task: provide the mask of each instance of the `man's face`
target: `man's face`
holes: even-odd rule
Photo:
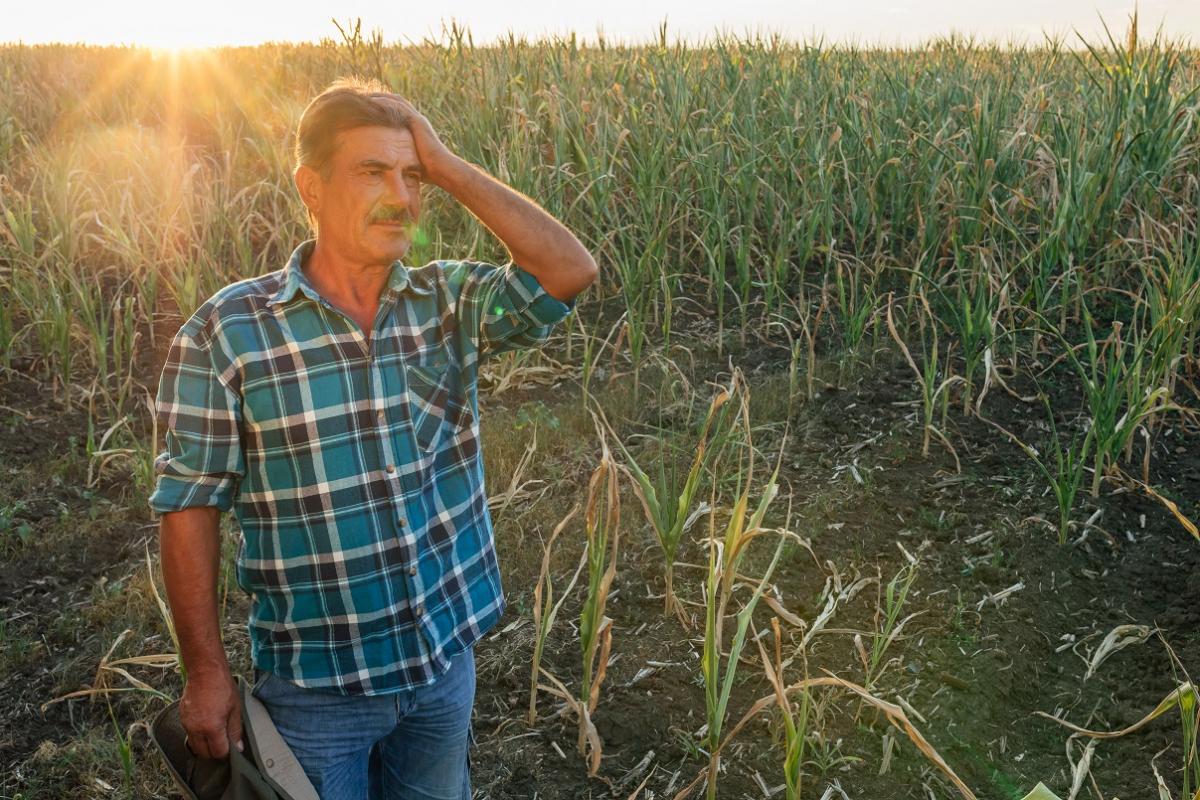
[[[337,146],[328,166],[329,176],[327,181],[308,167],[299,167],[296,180],[306,203],[316,219],[321,246],[354,263],[388,266],[405,255],[411,244],[420,210],[421,165],[409,130],[377,126],[366,126],[343,131],[337,135]]]

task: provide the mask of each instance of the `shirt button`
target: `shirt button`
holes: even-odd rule
[[[389,463],[386,467],[386,471],[389,473],[394,473],[395,471],[395,467],[394,465]]]
[[[409,574],[413,576],[417,575],[417,567],[418,566],[414,565],[409,567]]]
[[[423,604],[418,604],[415,610],[417,617],[423,616],[424,612],[424,608]]]
[[[377,420],[381,423],[383,423],[385,419],[385,413],[382,409],[377,412]]]
[[[397,520],[399,527],[403,527],[407,525],[406,519],[402,517],[401,517]]]

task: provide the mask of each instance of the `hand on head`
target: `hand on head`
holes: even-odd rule
[[[428,119],[415,108],[410,101],[397,93],[374,94],[377,99],[394,105],[400,112],[413,138],[418,157],[421,162],[426,182],[441,186],[441,180],[454,155],[439,138]]]

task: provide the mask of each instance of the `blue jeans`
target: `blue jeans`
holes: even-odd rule
[[[451,657],[449,669],[428,686],[387,695],[349,696],[303,688],[269,673],[255,670],[254,696],[264,703],[277,729],[292,750],[322,800],[470,800],[469,750],[476,678],[473,647]]]

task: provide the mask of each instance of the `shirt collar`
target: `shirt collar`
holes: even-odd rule
[[[320,295],[313,287],[303,272],[302,266],[307,260],[315,246],[317,240],[311,239],[303,242],[295,249],[284,268],[280,288],[267,302],[268,306],[288,303],[295,295],[297,291],[301,291],[312,300],[320,302]],[[408,267],[400,260],[396,260],[392,265],[384,295],[388,299],[393,299],[406,289],[418,294],[430,294],[433,290],[429,287],[422,286],[410,280]]]

